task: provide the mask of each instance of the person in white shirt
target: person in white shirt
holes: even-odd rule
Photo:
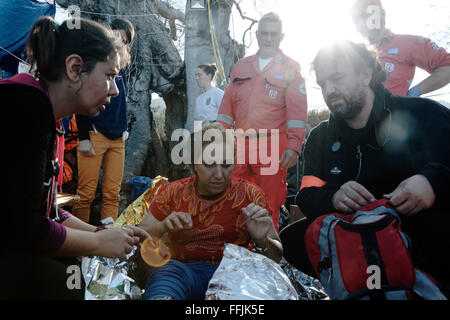
[[[213,83],[216,77],[217,67],[213,64],[204,64],[198,66],[196,72],[195,76],[198,86],[205,91],[196,99],[195,111],[194,116],[194,121],[200,121],[203,123],[208,121],[213,122],[217,120],[218,111],[225,91],[215,87]]]

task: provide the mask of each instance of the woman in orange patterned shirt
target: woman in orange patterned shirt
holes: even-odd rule
[[[171,299],[188,300],[203,299],[209,282],[223,256],[224,242],[251,248],[255,247],[265,255],[277,262],[281,261],[282,253],[281,243],[271,218],[271,210],[261,189],[247,181],[231,177],[235,152],[221,152],[235,150],[234,139],[230,130],[226,131],[219,124],[207,123],[202,127],[202,138],[206,133],[217,138],[212,142],[204,142],[200,144],[202,152],[197,153],[203,159],[196,159],[194,151],[190,157],[195,176],[166,185],[153,200],[150,210],[140,226],[154,237],[160,238],[167,234],[170,241],[169,245],[173,258],[165,266],[151,269],[144,299]],[[221,160],[212,156],[225,153]],[[191,150],[194,150],[194,139],[191,138]]]

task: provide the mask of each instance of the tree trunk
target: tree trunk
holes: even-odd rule
[[[186,128],[193,131],[193,118],[196,98],[202,93],[195,80],[195,70],[199,64],[219,63],[215,58],[210,29],[210,24],[208,10],[208,6],[203,10],[195,9],[191,9],[190,4],[192,1],[188,0],[186,7],[185,32],[185,54],[186,76],[187,108],[187,117]],[[244,56],[244,47],[240,45],[230,37],[229,30],[230,19],[233,1],[229,0],[221,0],[217,1],[211,1],[211,19],[218,45],[218,50],[217,54],[223,63],[223,67],[226,77],[228,77],[230,69],[238,60]],[[225,89],[221,86],[222,78],[218,75],[217,82],[217,86],[222,89]]]
[[[181,178],[183,170],[171,170],[170,153],[170,146],[168,142],[160,139],[156,133],[151,110],[151,93],[156,93],[163,97],[166,104],[166,122],[165,126],[168,131],[167,136],[170,137],[170,130],[184,126],[186,109],[184,65],[180,55],[173,42],[169,37],[169,31],[158,18],[159,14],[155,6],[150,3],[156,0],[144,2],[132,0],[120,0],[120,13],[134,25],[136,33],[132,48],[132,62],[127,71],[127,86],[128,90],[127,103],[130,136],[126,144],[126,150],[125,165],[119,212],[123,210],[129,203],[129,189],[127,182],[135,176],[144,175],[150,176],[163,175],[172,180]],[[78,6],[81,10],[81,16],[105,23],[109,23],[119,15],[118,0],[57,0],[59,5],[66,8],[72,5]]]

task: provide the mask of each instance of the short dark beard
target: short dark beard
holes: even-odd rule
[[[365,96],[363,91],[361,88],[357,88],[360,89],[350,96],[349,99],[342,97],[344,101],[345,105],[341,105],[332,109],[330,108],[331,113],[337,118],[344,120],[349,120],[354,118],[360,113],[363,108],[365,100]]]

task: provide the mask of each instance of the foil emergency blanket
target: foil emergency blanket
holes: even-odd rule
[[[291,265],[287,263],[282,263],[281,265],[283,269],[286,273],[296,289],[296,290],[299,295],[300,300],[330,300],[319,280],[305,274]]]
[[[223,259],[210,281],[206,295],[206,300],[298,300],[298,294],[283,269],[276,263],[270,259],[260,254],[252,252],[242,247],[230,244],[225,244]]]
[[[82,273],[84,277],[86,285],[85,300],[132,300],[141,299],[142,295],[142,291],[137,285],[133,279],[128,276],[129,265],[129,261],[124,261],[122,262],[118,259],[114,259],[99,257],[98,256],[89,258],[86,257],[82,259]]]
[[[113,228],[127,225],[131,225],[135,226],[141,222],[149,211],[151,203],[154,197],[165,184],[167,183],[168,179],[164,177],[157,176],[153,181],[151,186],[138,198],[125,209],[114,223],[112,226]]]
[[[136,283],[128,274],[136,266],[132,266],[133,262],[127,260],[122,262],[118,259],[113,259],[96,256],[82,259],[82,272],[86,283],[85,300],[133,300],[142,298],[142,291]],[[158,176],[154,180],[151,186],[137,199],[126,208],[112,225],[112,228],[130,225],[137,225],[142,221],[148,212],[152,201],[154,197],[165,184],[167,183],[168,179],[164,177]],[[135,250],[127,256],[132,257],[136,252]]]

